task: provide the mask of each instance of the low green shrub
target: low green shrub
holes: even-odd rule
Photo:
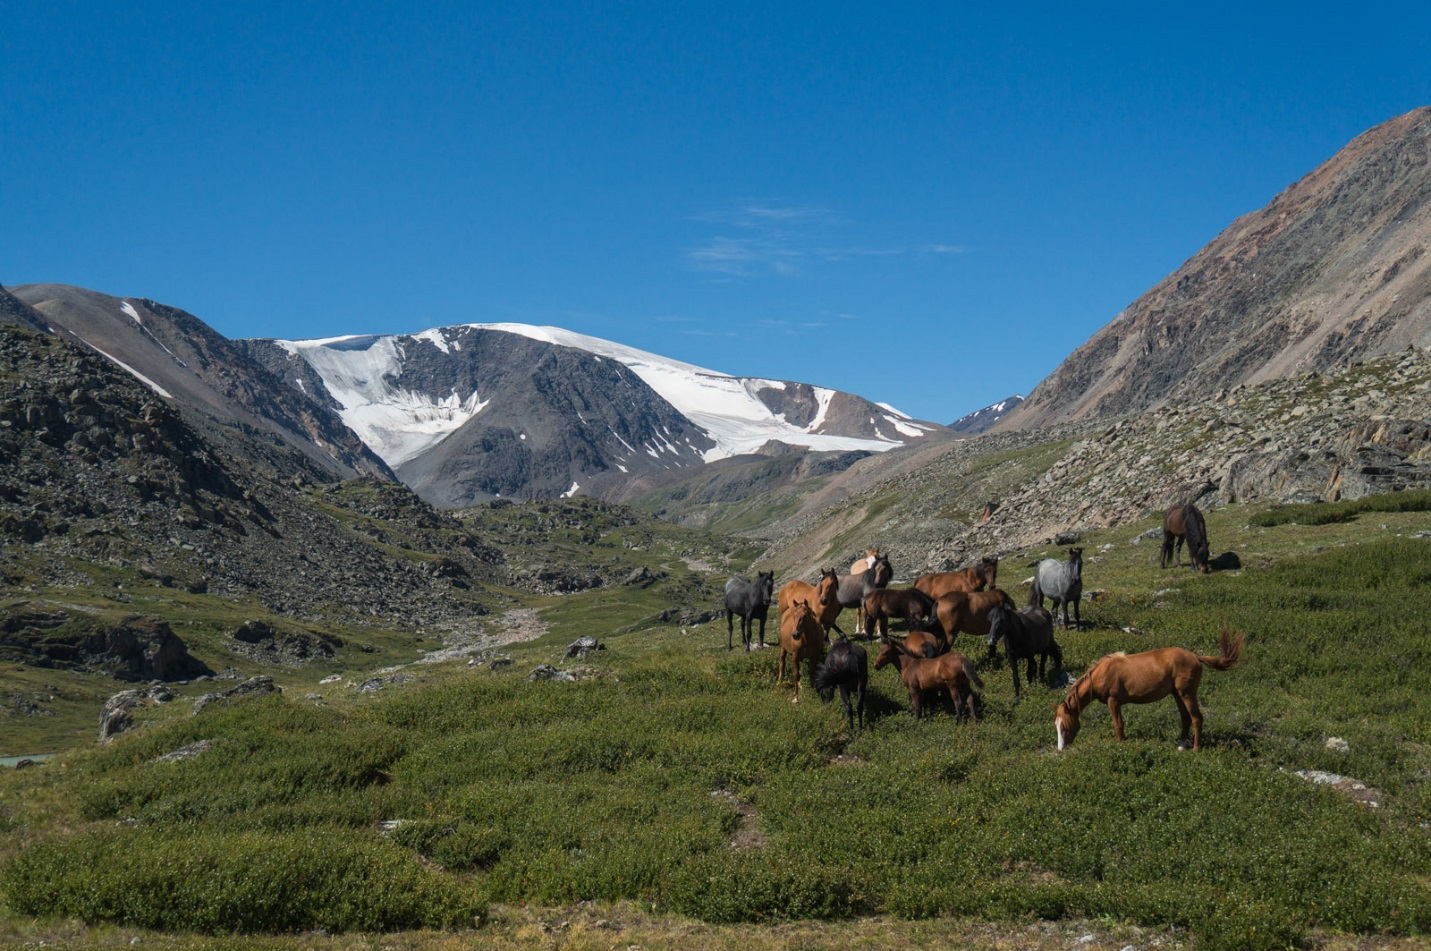
[[[147,830],[122,830],[93,833],[32,846],[6,868],[2,888],[10,909],[23,914],[60,916],[172,931],[271,933],[293,930],[372,931],[474,925],[486,912],[461,883],[424,868],[410,852],[373,838],[365,840],[343,832],[319,830],[274,835],[209,833],[179,836]]]

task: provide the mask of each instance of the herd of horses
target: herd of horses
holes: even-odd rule
[[[1028,605],[1020,607],[997,585],[998,557],[986,557],[963,570],[922,574],[910,588],[890,588],[894,573],[888,554],[871,548],[844,573],[824,568],[815,584],[792,579],[775,592],[773,572],[759,572],[754,581],[732,576],[725,588],[724,605],[728,628],[727,650],[733,649],[734,618],[739,617],[744,648],[765,647],[765,622],[772,602],[779,610],[777,685],[783,682],[787,656],[793,668],[794,702],[799,702],[802,664],[808,663],[813,687],[826,702],[839,692],[852,731],[863,730],[869,653],[836,623],[843,609],[855,609],[854,635],[879,642],[873,669],[894,666],[908,690],[911,710],[917,720],[923,717],[929,692],[949,694],[957,722],[976,720],[975,689],[984,687],[973,660],[951,648],[960,632],[985,640],[988,660],[997,659],[1000,641],[1012,676],[1016,703],[1021,697],[1020,666],[1028,683],[1046,679],[1048,659],[1053,658],[1055,672],[1063,669],[1063,655],[1054,637],[1055,625],[1081,627],[1083,551],[1073,546],[1064,557],[1037,561]],[[1081,712],[1094,700],[1108,705],[1117,740],[1124,740],[1121,706],[1173,697],[1183,720],[1179,746],[1187,745],[1191,728],[1193,750],[1201,749],[1203,723],[1196,696],[1203,666],[1225,671],[1239,661],[1244,639],[1222,627],[1219,656],[1201,656],[1175,646],[1132,654],[1120,652],[1099,659],[1071,685],[1055,710],[1055,733],[1060,751],[1072,742],[1079,729]],[[1171,507],[1164,516],[1160,566],[1179,565],[1185,543],[1194,569],[1209,572],[1207,532],[1201,512],[1191,502]],[[904,622],[904,637],[889,634],[890,621]]]

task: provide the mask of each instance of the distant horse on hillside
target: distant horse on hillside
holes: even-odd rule
[[[936,599],[946,594],[956,592],[971,592],[994,588],[996,585],[998,558],[985,556],[976,564],[958,571],[930,573],[920,576],[916,581],[914,587]]]
[[[1079,730],[1081,711],[1095,701],[1106,703],[1112,716],[1116,739],[1124,741],[1124,728],[1120,707],[1126,703],[1151,703],[1173,694],[1183,724],[1178,746],[1186,746],[1190,725],[1193,730],[1193,751],[1201,749],[1202,717],[1196,696],[1204,665],[1223,672],[1239,661],[1245,638],[1242,633],[1230,640],[1228,625],[1223,625],[1219,635],[1220,656],[1203,656],[1179,647],[1171,647],[1133,654],[1117,653],[1103,657],[1072,685],[1063,701],[1055,707],[1055,721],[1058,749],[1071,745]]]
[[[835,642],[812,678],[812,684],[824,702],[832,699],[835,689],[839,690],[847,715],[851,732],[862,732],[866,692],[868,681],[867,653],[863,646],[853,643],[842,634]],[[859,725],[856,731],[855,716],[857,710]],[[850,693],[854,694],[853,706]]]
[[[1049,558],[1038,562],[1029,604],[1035,606],[1042,607],[1044,597],[1049,597],[1053,601],[1052,613],[1056,618],[1062,605],[1063,625],[1066,629],[1069,622],[1068,616],[1070,602],[1073,607],[1075,627],[1081,627],[1080,603],[1082,596],[1082,548],[1070,548],[1067,561]]]
[[[728,624],[728,651],[733,648],[733,618],[737,615],[741,617],[742,637],[746,652],[751,649],[753,619],[759,619],[759,646],[764,647],[764,633],[769,607],[773,599],[773,584],[774,572],[759,572],[754,583],[740,576],[730,578],[725,586],[723,602]]]
[[[858,573],[852,573],[840,579],[837,598],[842,608],[856,608],[856,633],[864,628],[864,600],[872,592],[886,587],[893,578],[893,568],[887,555],[880,554],[876,551],[869,563],[862,559],[854,564],[868,566]]]
[[[1199,509],[1192,502],[1170,508],[1165,515],[1163,525],[1163,539],[1159,565],[1165,569],[1170,561],[1174,561],[1176,567],[1181,565],[1181,553],[1185,539],[1193,567],[1204,573],[1210,572],[1208,543],[1204,519]]]
[[[990,658],[995,658],[997,642],[1003,639],[1007,659],[1012,671],[1016,700],[1020,696],[1019,665],[1021,661],[1027,660],[1026,678],[1032,685],[1035,677],[1035,661],[1037,657],[1037,674],[1040,681],[1044,678],[1048,656],[1053,655],[1056,670],[1062,668],[1062,654],[1053,637],[1053,617],[1044,608],[1029,606],[1016,611],[1007,603],[999,603],[990,610],[990,631],[987,644]]]

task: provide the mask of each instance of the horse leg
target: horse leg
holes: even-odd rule
[[[1185,540],[1184,536],[1177,536],[1176,540],[1175,557],[1175,567],[1181,567],[1181,553]]]
[[[865,708],[865,686],[863,682],[858,682],[855,688],[857,712],[858,712],[858,729],[857,734],[862,733]]]
[[[1082,594],[1081,587],[1073,599],[1074,617],[1075,628],[1081,631],[1081,606]],[[1065,602],[1065,613],[1067,611]]]
[[[778,672],[777,675],[777,686],[783,683],[783,675],[785,667],[786,652],[782,646],[780,655]]]
[[[727,650],[729,651],[733,649],[733,612],[727,607],[726,612],[728,627],[728,645]]]
[[[765,646],[764,635],[766,621],[766,617],[762,614],[759,618],[759,644],[762,650]]]
[[[1107,702],[1113,722],[1116,738],[1120,743],[1124,741],[1124,727],[1120,707],[1118,701],[1110,697]]]
[[[1192,719],[1189,707],[1181,692],[1174,690],[1173,697],[1179,711],[1181,723],[1181,731],[1177,746],[1184,749],[1188,742]]]

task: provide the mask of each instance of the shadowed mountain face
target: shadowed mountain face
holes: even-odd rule
[[[284,384],[246,354],[245,350],[187,312],[145,299],[115,297],[68,285],[23,285],[11,289],[15,299],[60,334],[93,349],[147,384],[155,393],[219,421],[260,431],[297,449],[335,476],[371,475],[393,480],[393,472],[344,425],[331,408]]]
[[[1130,306],[1071,355],[995,428],[1027,428],[1061,421],[1116,415],[1210,395],[1223,388],[1320,371],[1418,344],[1431,345],[1431,121],[1431,108],[1422,108],[1366,132],[1259,211],[1241,217],[1179,269]]]

